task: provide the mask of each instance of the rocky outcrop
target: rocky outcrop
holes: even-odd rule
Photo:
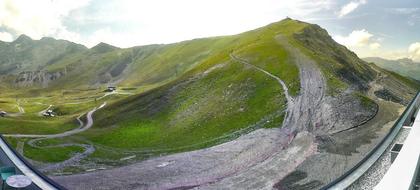
[[[49,83],[58,79],[64,76],[65,75],[65,71],[52,72],[38,71],[25,71],[27,72],[22,72],[18,74],[15,80],[15,86],[20,87],[24,87],[39,86],[44,87],[42,88],[48,87]]]

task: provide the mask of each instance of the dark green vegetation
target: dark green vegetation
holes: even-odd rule
[[[407,58],[403,59],[393,60],[389,60],[381,58],[375,57],[367,57],[369,58],[364,58],[365,61],[374,63],[375,64],[385,69],[401,74],[401,75],[410,77],[417,80],[420,80],[420,74],[419,76],[420,70],[420,63]]]
[[[94,127],[81,133],[63,138],[38,141],[44,145],[67,143],[83,143],[95,145],[96,151],[86,159],[98,162],[118,162],[123,157],[138,153],[137,160],[151,156],[201,148],[232,140],[240,135],[262,127],[281,127],[286,106],[286,99],[282,88],[278,82],[262,72],[231,59],[230,54],[246,59],[252,64],[282,79],[286,84],[292,97],[300,94],[300,81],[297,61],[287,49],[282,41],[287,40],[292,46],[316,61],[323,72],[327,82],[329,95],[335,95],[349,88],[355,89],[361,93],[355,93],[365,107],[373,107],[373,103],[366,95],[369,83],[375,80],[376,72],[387,72],[366,63],[344,47],[334,42],[325,30],[317,26],[289,19],[247,32],[231,36],[197,39],[166,45],[150,45],[123,49],[102,43],[90,49],[67,41],[44,38],[40,40],[32,40],[25,36],[20,36],[15,42],[0,44],[0,109],[17,114],[6,118],[0,118],[0,133],[46,134],[63,132],[79,126],[76,118],[106,101],[108,105],[94,114]],[[12,140],[18,146],[18,141],[24,142],[23,151],[26,156],[37,161],[52,162],[62,161],[81,151],[80,147],[72,146],[64,148],[35,148],[28,145],[26,139]],[[417,87],[417,83],[395,74],[388,73],[388,78],[382,80],[382,82],[410,89]],[[53,105],[52,109],[59,115],[55,118],[43,118],[37,113],[49,106]],[[121,94],[106,95],[103,91],[107,85],[117,85]],[[27,112],[19,114],[18,104]],[[392,92],[391,94],[398,95],[403,92]]]

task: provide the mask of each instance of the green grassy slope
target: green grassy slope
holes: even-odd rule
[[[230,59],[229,54],[233,52],[240,57],[248,59],[251,63],[272,73],[283,79],[289,87],[292,95],[296,95],[299,91],[298,69],[283,47],[274,39],[279,31],[285,33],[299,30],[303,27],[289,27],[290,23],[285,22],[280,23],[241,34],[232,36],[193,40],[170,45],[164,48],[165,51],[158,55],[151,55],[149,59],[153,60],[155,64],[150,65],[158,68],[146,70],[153,70],[159,73],[169,71],[161,71],[156,65],[165,64],[165,69],[170,68],[182,58],[189,67],[184,74],[167,84],[159,88],[129,99],[118,102],[97,113],[97,122],[92,130],[87,131],[82,136],[96,143],[112,147],[149,150],[154,149],[194,149],[225,141],[236,137],[241,133],[245,133],[260,127],[279,127],[283,119],[283,112],[285,104],[285,99],[281,86],[274,80],[261,72]],[[174,68],[171,73],[176,76],[176,69]]]
[[[410,94],[418,87],[418,83],[393,73],[381,70],[359,59],[355,54],[333,41],[326,31],[318,26],[290,19],[285,20],[237,35],[197,39],[171,44],[142,46],[123,49],[102,43],[90,49],[84,49],[61,57],[48,64],[40,63],[42,70],[51,73],[62,72],[66,74],[50,82],[47,87],[32,86],[25,88],[14,87],[10,92],[0,94],[0,109],[7,109],[11,112],[17,112],[13,106],[18,98],[25,98],[32,102],[40,101],[45,105],[53,104],[56,112],[60,114],[59,118],[48,120],[34,116],[37,111],[43,109],[30,104],[24,105],[32,115],[15,118],[0,119],[0,132],[11,133],[53,133],[77,127],[74,118],[107,100],[107,106],[94,114],[95,122],[93,128],[76,135],[56,140],[55,145],[63,142],[92,143],[98,149],[90,158],[111,158],[119,159],[124,156],[124,150],[134,150],[145,151],[147,155],[158,153],[169,153],[206,147],[227,141],[261,127],[280,127],[283,120],[286,100],[283,90],[278,82],[260,71],[230,59],[230,53],[238,56],[284,80],[292,96],[298,95],[300,88],[299,70],[291,54],[278,37],[286,38],[293,48],[297,48],[316,62],[327,80],[329,95],[336,95],[349,88],[354,89],[356,98],[360,98],[367,108],[372,105],[365,93],[370,82],[377,80],[379,73],[386,77],[381,78],[380,83],[390,87],[388,91],[396,96],[405,93],[404,100],[409,99]],[[51,156],[37,156],[34,152],[41,151],[28,147],[24,153],[32,159],[49,162],[57,162],[66,158],[73,152],[79,152],[78,148],[70,147]],[[108,97],[97,102],[92,101],[103,95],[102,89],[107,85],[116,85],[121,88],[129,89],[136,94],[128,97],[121,96]],[[3,80],[13,86],[13,74],[7,74]],[[88,103],[76,104],[66,104],[84,101]]]
[[[225,62],[220,68],[216,68],[205,76],[201,76],[165,86],[142,95],[118,102],[97,113],[97,122],[93,129],[82,135],[99,144],[115,147],[148,149],[175,148],[194,145],[197,149],[203,143],[207,145],[225,140],[224,138],[218,139],[225,136],[229,139],[229,134],[243,128],[250,127],[254,129],[258,127],[276,127],[280,125],[283,116],[282,112],[285,100],[281,88],[277,82],[268,78],[264,74],[257,72],[251,68],[246,68],[241,64],[233,62]],[[258,126],[252,126],[261,120],[262,124]]]
[[[257,53],[273,62],[278,62],[288,63],[286,54],[273,39],[277,28],[266,27],[238,35],[232,36],[208,38],[191,40],[173,44],[142,46],[124,49],[118,48],[102,43],[88,50],[65,41],[57,41],[47,38],[36,41],[23,36],[11,43],[5,48],[0,48],[0,53],[9,54],[0,65],[8,77],[3,79],[3,83],[7,84],[11,87],[16,87],[16,82],[22,78],[19,73],[26,72],[55,74],[59,73],[61,75],[48,82],[48,86],[43,86],[44,90],[51,91],[66,89],[97,87],[103,87],[107,85],[117,83],[121,86],[144,86],[167,83],[181,76],[198,65],[219,56],[226,57],[230,51],[234,50],[242,53],[253,52],[251,58]],[[297,68],[292,68],[293,64],[283,68],[274,67],[265,63],[261,63],[263,67],[269,67],[277,75],[291,75],[284,77],[286,82],[296,84],[290,85],[292,93],[296,94],[298,90],[296,83],[298,77]],[[39,92],[39,85],[27,85],[23,88],[16,88],[25,94],[30,90]],[[15,60],[24,66],[17,68],[8,68],[11,64],[5,60]],[[19,51],[13,48],[17,44],[22,47]],[[271,50],[283,51],[278,54]],[[35,83],[42,79],[34,79]],[[289,27],[285,25],[279,28]],[[270,55],[273,57],[265,57]]]

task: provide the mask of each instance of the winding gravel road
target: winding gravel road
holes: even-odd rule
[[[44,135],[26,134],[8,134],[2,135],[6,137],[25,138],[35,138],[28,141],[28,145],[37,148],[52,148],[61,147],[78,146],[83,148],[85,150],[81,153],[77,153],[68,159],[59,163],[49,164],[39,169],[44,172],[45,172],[59,169],[76,164],[84,158],[93,153],[95,149],[93,145],[87,144],[72,143],[55,145],[45,146],[38,146],[35,142],[48,139],[59,138],[64,137],[76,134],[87,130],[93,126],[93,116],[92,118],[93,113],[102,108],[106,105],[106,101],[102,105],[90,111],[86,114],[87,122],[85,125],[80,118],[83,114],[77,118],[78,122],[80,124],[78,128],[72,130],[57,134]],[[50,105],[47,109],[38,113],[42,115],[42,113],[49,109],[53,105]],[[21,148],[22,152],[23,152],[23,147]]]
[[[37,135],[39,134],[5,134],[2,136],[6,137],[25,138],[49,138],[47,139],[55,138],[59,138],[68,136],[76,134],[84,131],[92,127],[93,123],[93,119],[92,117],[93,113],[102,108],[106,105],[106,102],[97,108],[95,108],[87,113],[87,121],[86,125],[83,126],[85,127],[80,127],[72,130],[61,133],[55,134]],[[79,122],[82,122],[80,121],[82,120],[78,119]]]
[[[52,178],[59,183],[72,189],[160,189],[191,188],[196,187],[200,189],[272,189],[274,184],[291,172],[308,157],[316,152],[315,136],[305,130],[321,121],[323,115],[319,111],[323,101],[325,89],[325,81],[315,62],[309,59],[298,50],[291,47],[285,38],[277,36],[276,40],[291,54],[300,71],[300,93],[296,98],[289,97],[287,86],[281,79],[267,71],[257,67],[246,60],[232,55],[232,60],[242,63],[267,74],[271,78],[276,79],[284,90],[288,102],[287,115],[282,128],[268,129],[259,129],[229,142],[205,149],[181,153],[154,158],[130,165],[112,169],[88,173],[65,176],[53,176]]]
[[[272,74],[267,71],[252,64],[251,64],[246,60],[238,57],[233,54],[229,54],[232,59],[237,61],[248,66],[250,66],[264,73],[274,79],[278,81],[278,82],[282,87],[284,91],[284,94],[286,98],[287,102],[287,108],[286,113],[284,118],[287,118],[288,118],[288,114],[293,106],[293,98],[290,96],[288,87],[287,86],[283,80],[282,80],[278,77]],[[285,126],[285,124],[287,121],[287,119],[284,119],[283,122],[282,126]]]

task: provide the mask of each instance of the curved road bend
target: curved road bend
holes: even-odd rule
[[[67,160],[57,163],[51,164],[39,169],[42,171],[46,172],[48,171],[60,169],[64,167],[69,166],[76,164],[81,160],[95,151],[95,148],[91,145],[81,144],[75,143],[61,144],[57,145],[43,146],[43,147],[36,145],[36,142],[42,140],[56,138],[64,137],[76,134],[87,130],[93,126],[93,120],[92,116],[94,112],[102,108],[106,105],[106,102],[101,105],[101,106],[90,111],[86,114],[87,120],[86,126],[80,119],[80,117],[85,114],[80,115],[77,119],[80,125],[78,128],[68,131],[62,133],[49,135],[21,134],[7,134],[2,136],[8,137],[23,138],[36,138],[28,141],[28,145],[37,148],[52,148],[59,147],[78,146],[84,148],[84,152],[75,154]],[[47,110],[53,105],[50,105],[46,110]],[[39,113],[42,113],[44,110]]]
[[[87,121],[86,125],[83,126],[85,127],[80,127],[72,130],[61,133],[55,134],[48,134],[44,135],[40,134],[5,134],[2,136],[6,137],[25,138],[57,138],[64,137],[76,134],[84,131],[92,127],[93,123],[93,119],[92,117],[93,113],[102,108],[106,105],[106,102],[97,108],[95,108],[87,113]],[[78,119],[79,123],[82,124],[83,122],[82,123],[80,119]]]

